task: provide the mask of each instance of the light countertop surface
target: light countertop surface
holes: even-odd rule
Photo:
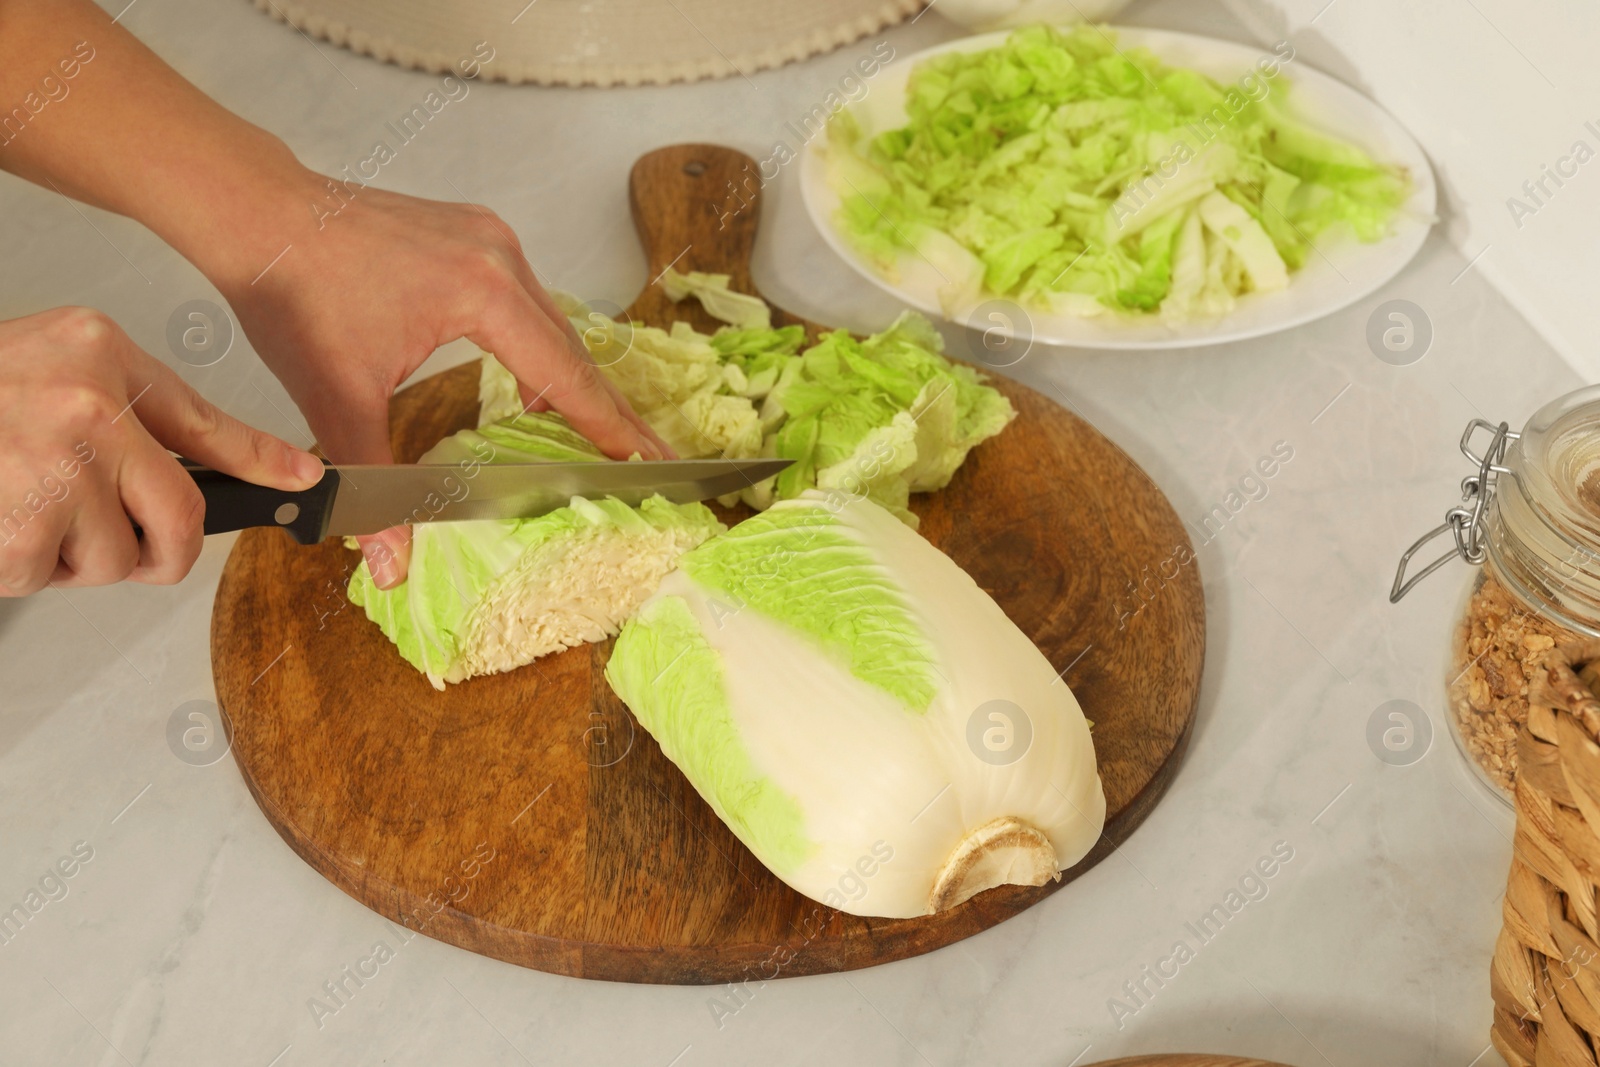
[[[391,929],[296,858],[255,807],[231,759],[198,768],[176,759],[165,738],[174,708],[214,696],[207,648],[211,601],[232,537],[211,538],[193,574],[178,587],[58,591],[0,604],[0,907],[10,907],[73,847],[93,856],[0,952],[0,1065],[636,1064],[654,1067],[763,1063],[1066,1065],[1153,1051],[1221,1051],[1309,1067],[1461,1067],[1490,1062],[1488,970],[1510,850],[1512,816],[1472,778],[1447,733],[1442,674],[1447,635],[1470,572],[1456,563],[1394,607],[1386,599],[1397,555],[1453,503],[1466,467],[1455,441],[1471,417],[1520,422],[1579,378],[1437,232],[1398,279],[1350,308],[1295,331],[1227,347],[1146,354],[1035,348],[1007,373],[1070,404],[1145,467],[1192,528],[1206,592],[1208,648],[1198,724],[1172,790],[1119,852],[1035,908],[981,935],[925,956],[861,972],[767,982],[737,1008],[724,989],[607,985],[524,970],[417,936],[335,1013],[318,1019],[307,1003]],[[628,166],[647,149],[687,140],[729,143],[759,157],[881,37],[902,56],[958,34],[937,14],[781,71],[688,86],[599,91],[475,85],[383,170],[382,183],[416,195],[487,202],[514,226],[546,283],[625,305],[647,278],[625,203]],[[309,164],[331,170],[364,157],[381,129],[437,81],[309,41],[240,2],[144,0],[123,21],[206,92],[285,138]],[[167,359],[166,318],[184,300],[219,297],[198,272],[138,225],[0,177],[0,319],[70,303],[102,307],[148,350]],[[768,189],[755,276],[773,301],[811,318],[863,330],[882,328],[900,309],[836,259],[809,225],[791,166]],[[211,368],[179,367],[187,380],[239,416],[303,444],[304,422],[244,340]],[[1173,977],[1134,1000],[1126,990],[1275,847],[1293,858]],[[1365,341],[1369,315],[1389,299],[1413,301],[1433,324],[1431,349],[1408,367],[1380,362]],[[1431,748],[1409,766],[1381,760],[1367,740],[1369,719],[1390,700],[1415,701],[1431,723]],[[1248,39],[1220,6],[1135,4],[1124,21]],[[1290,459],[1207,541],[1198,526],[1275,447]],[[949,328],[954,355],[972,340]],[[470,353],[441,353],[428,371]]]

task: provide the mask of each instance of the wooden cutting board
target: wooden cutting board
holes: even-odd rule
[[[1110,813],[1104,837],[1088,858],[1045,888],[1001,887],[935,917],[878,921],[834,912],[801,896],[770,875],[712,813],[610,690],[602,675],[611,644],[575,648],[510,673],[474,679],[437,693],[343,594],[359,555],[333,539],[303,548],[275,529],[242,533],[219,582],[212,629],[212,663],[237,765],[268,820],[302,858],[346,893],[405,927],[501,960],[572,976],[641,982],[706,983],[852,969],[923,953],[984,930],[1031,906],[1107,856],[1147,815],[1174,775],[1196,708],[1204,649],[1203,597],[1196,567],[1184,525],[1146,474],[1102,435],[1048,398],[997,375],[1020,415],[1001,435],[976,449],[945,491],[912,497],[923,534],[972,574],[1063,673],[1090,718]],[[752,159],[726,148],[686,144],[651,152],[634,165],[629,191],[652,279],[668,266],[730,273],[736,289],[754,293],[749,267],[759,214],[759,178]],[[396,456],[408,463],[445,435],[475,424],[477,367],[465,365],[419,382],[394,397],[391,420]],[[629,309],[635,320],[660,326],[681,318],[708,332],[716,326],[692,300],[675,306],[653,285]],[[775,323],[804,321],[779,311]]]
[[[1139,1056],[1095,1063],[1085,1067],[1286,1067],[1275,1062],[1208,1054],[1162,1054],[1147,1056]]]

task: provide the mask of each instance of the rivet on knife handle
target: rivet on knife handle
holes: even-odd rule
[[[261,526],[283,528],[300,544],[316,544],[325,537],[341,478],[338,469],[326,463],[323,478],[308,490],[290,492],[246,482],[187,460],[182,463],[206,499],[204,534],[211,534]]]

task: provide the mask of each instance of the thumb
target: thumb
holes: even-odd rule
[[[142,352],[129,376],[128,393],[134,400],[129,405],[148,432],[164,447],[219,471],[252,483],[290,491],[301,491],[319,482],[324,473],[323,464],[315,456],[238,420],[211,404],[164,364]]]

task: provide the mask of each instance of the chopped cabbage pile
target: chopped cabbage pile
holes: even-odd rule
[[[1407,174],[1291,116],[1283,105],[1284,86],[1250,74],[1228,87],[1194,71],[1168,66],[1144,49],[1118,49],[1110,29],[1035,27],[1018,30],[996,49],[941,54],[917,64],[906,87],[906,125],[868,136],[848,109],[830,124],[827,150],[831,179],[842,199],[836,221],[851,243],[892,280],[906,255],[930,262],[945,280],[938,295],[948,315],[987,292],[1056,313],[1158,315],[1171,323],[1225,314],[1243,293],[1281,290],[1324,233],[1343,228],[1365,243],[1381,239],[1412,190]]]
[[[675,300],[694,295],[710,314],[731,323],[708,336],[679,321],[669,330],[617,321],[564,294],[555,294],[601,370],[682,458],[787,458],[795,462],[783,472],[722,501],[728,505],[740,500],[759,511],[814,487],[869,498],[915,527],[917,517],[907,508],[909,493],[932,491],[946,485],[974,446],[999,433],[1015,415],[1012,405],[973,368],[944,358],[942,337],[923,316],[907,312],[886,330],[859,341],[843,330],[830,332],[804,351],[805,331],[800,325],[770,327],[767,306],[756,297],[729,291],[727,275],[667,272],[661,283]],[[491,422],[521,409],[515,379],[491,355],[485,354],[480,385],[482,421]]]

